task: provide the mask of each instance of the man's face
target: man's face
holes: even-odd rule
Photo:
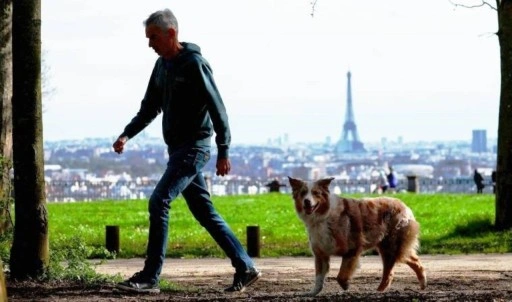
[[[165,58],[170,58],[172,53],[172,49],[173,31],[170,29],[166,31],[163,30],[159,27],[155,25],[150,25],[146,27],[146,36],[148,39],[148,46],[154,49],[157,54]]]

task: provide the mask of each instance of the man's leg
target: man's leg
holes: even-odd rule
[[[148,206],[149,216],[149,231],[145,263],[143,273],[150,277],[153,281],[157,281],[162,269],[164,259],[165,259],[168,235],[168,227],[169,213],[171,206],[171,202],[178,196],[170,196],[169,186],[171,186],[170,173],[171,175],[169,166],[155,188],[149,200]]]
[[[250,258],[242,245],[223,218],[218,213],[215,209],[210,199],[210,195],[207,189],[202,173],[199,173],[182,193],[190,210],[199,223],[203,226],[231,260],[232,264],[236,271],[243,272],[254,266],[252,259]]]
[[[231,260],[232,265],[235,269],[235,275],[233,285],[225,290],[227,291],[243,291],[248,286],[255,282],[262,274],[255,268],[252,260],[242,245],[223,218],[216,211],[211,201],[203,175],[200,171],[187,188],[182,193],[187,203],[190,210],[199,223],[203,226]]]
[[[209,153],[196,149],[183,149],[171,153],[167,168],[155,189],[150,199],[149,204],[150,223],[148,245],[144,271],[157,279],[161,272],[166,251],[168,234],[168,226],[170,203],[181,193],[186,189],[209,158]]]
[[[124,290],[138,292],[159,292],[159,276],[161,272],[166,250],[168,233],[168,223],[170,204],[175,197],[169,196],[170,176],[172,172],[169,164],[166,170],[154,190],[149,200],[148,206],[149,214],[149,233],[146,254],[146,258],[144,267],[142,271],[136,273],[130,278],[118,284],[117,288]]]
[[[154,190],[149,200],[148,208],[149,212],[149,233],[145,264],[143,270],[124,282],[120,283],[118,287],[126,290],[145,291],[140,288],[156,285],[156,289],[165,257],[167,245],[169,212],[171,207],[171,203],[188,185],[198,172],[196,165],[196,159],[199,151],[187,149],[174,152],[170,156],[166,170]],[[203,153],[198,157],[205,157]]]

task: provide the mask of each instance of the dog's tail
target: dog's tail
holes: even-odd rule
[[[416,221],[414,215],[412,211],[409,207],[406,206],[404,211],[399,215],[397,223],[395,227],[396,229],[400,229],[407,226],[412,222],[414,222]]]
[[[412,211],[409,207],[405,206],[405,211],[403,211],[398,215],[397,220],[395,227],[396,233],[401,234],[402,240],[402,244],[399,258],[404,258],[418,251],[420,247],[419,239],[420,225],[416,220]]]

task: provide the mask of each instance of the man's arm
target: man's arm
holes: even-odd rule
[[[228,150],[231,142],[231,136],[227,112],[225,106],[215,83],[211,69],[209,65],[203,62],[198,64],[199,84],[198,89],[201,89],[213,126],[216,135],[215,140],[218,150],[218,159],[225,159],[229,158],[229,154]]]
[[[126,136],[130,139],[139,133],[154,120],[157,115],[162,111],[161,104],[160,90],[156,84],[156,78],[158,74],[159,62],[158,60],[153,69],[146,91],[145,95],[141,103],[139,111],[126,127],[120,137]]]
[[[219,92],[216,86],[210,66],[206,62],[201,62],[195,67],[199,68],[196,71],[199,77],[198,89],[201,89],[213,126],[216,135],[215,140],[218,151],[216,167],[217,170],[216,175],[223,176],[228,175],[231,169],[231,164],[229,158],[229,147],[231,140],[231,136],[226,109]]]
[[[161,112],[161,106],[158,100],[162,98],[157,97],[158,93],[158,89],[155,83],[155,78],[157,74],[157,70],[158,62],[153,69],[144,98],[141,103],[140,109],[136,115],[124,129],[123,133],[116,140],[113,145],[114,151],[119,154],[123,153],[124,146],[128,140],[136,135],[152,122],[157,115]]]

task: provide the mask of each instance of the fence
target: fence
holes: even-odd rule
[[[46,184],[46,196],[48,202],[71,202],[75,201],[112,200],[144,199],[149,197],[157,181],[141,183],[126,181],[114,183],[108,182],[68,181],[51,181]],[[413,185],[417,186],[414,191],[421,193],[476,193],[476,188],[472,178],[440,179],[418,178]],[[267,182],[247,180],[220,180],[209,183],[211,195],[263,194],[268,192]],[[375,183],[368,179],[351,179],[347,180],[339,179],[334,179],[331,185],[333,192],[337,194],[352,194],[356,193],[369,194],[375,191],[376,187]],[[397,191],[411,191],[411,184],[409,179],[400,179],[398,182]],[[493,193],[492,185],[487,181],[484,193]],[[288,185],[284,185],[280,191],[284,193],[290,193],[291,189]],[[281,184],[287,184],[287,179],[282,179]]]

